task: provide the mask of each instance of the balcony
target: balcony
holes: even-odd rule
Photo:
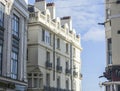
[[[71,73],[70,69],[66,68],[65,72],[66,70],[66,75],[70,75]]]
[[[61,73],[62,71],[62,66],[58,65],[56,67],[57,72]]]
[[[73,75],[74,77],[78,77],[78,72],[74,71],[73,70]]]
[[[111,81],[120,81],[120,66],[118,65],[114,65],[106,67],[105,72],[103,74],[104,77]]]
[[[52,63],[51,63],[48,61],[46,61],[46,67],[48,70],[52,70]]]

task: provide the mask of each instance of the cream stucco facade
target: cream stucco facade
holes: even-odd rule
[[[28,80],[28,91],[81,91],[81,81],[82,77],[81,70],[81,58],[80,56],[82,48],[81,47],[80,40],[81,40],[79,35],[77,35],[75,31],[72,27],[72,21],[70,16],[59,18],[58,16],[56,19],[55,10],[55,4],[53,3],[48,3],[47,4],[45,0],[36,0],[34,5],[29,5],[29,14],[28,33],[28,60],[27,64]]]
[[[119,26],[120,22],[120,0],[105,0],[106,5],[105,9],[106,13],[106,20],[104,24],[105,26],[106,42],[106,72],[105,70],[104,75],[108,80],[108,81],[103,83],[104,86],[105,84],[105,91],[120,91],[120,55],[119,57],[120,51],[120,25]]]

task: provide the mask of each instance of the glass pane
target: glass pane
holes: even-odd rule
[[[30,87],[31,89],[32,85],[32,78],[28,78],[28,87]]]
[[[42,88],[43,86],[43,79],[41,77],[39,80],[39,88]]]
[[[11,58],[11,72],[12,76],[10,76],[14,79],[18,78],[17,77],[18,71],[18,56],[17,58],[18,54],[16,52],[12,51]]]
[[[50,86],[50,74],[46,74],[46,85],[49,86]]]
[[[19,29],[19,18],[15,15],[13,15],[12,26],[12,31],[14,35],[18,37]]]
[[[37,88],[38,86],[38,78],[34,78],[34,88]]]

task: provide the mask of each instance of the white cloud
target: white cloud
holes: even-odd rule
[[[64,16],[71,16],[73,21],[73,27],[76,28],[74,29],[78,31],[76,32],[81,34],[81,35],[85,33],[86,31],[87,33],[89,29],[94,26],[95,27],[99,26],[98,25],[98,22],[102,22],[104,21],[104,17],[103,17],[104,15],[103,10],[104,12],[103,5],[102,6],[97,3],[101,3],[105,1],[103,0],[89,0],[89,3],[88,0],[57,0],[55,1],[56,5],[56,12],[57,16],[61,17]],[[79,6],[77,7],[70,7],[72,6]],[[99,5],[96,5],[97,4]]]
[[[82,36],[82,40],[87,41],[91,41],[100,42],[105,40],[105,31],[100,29],[94,28],[92,28]]]

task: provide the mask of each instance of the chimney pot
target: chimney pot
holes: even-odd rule
[[[35,0],[35,2],[46,1],[44,0]]]
[[[47,6],[54,6],[56,4],[52,3],[47,3]]]
[[[72,16],[64,16],[66,17],[62,17],[61,20],[68,19],[72,18],[70,17]]]

